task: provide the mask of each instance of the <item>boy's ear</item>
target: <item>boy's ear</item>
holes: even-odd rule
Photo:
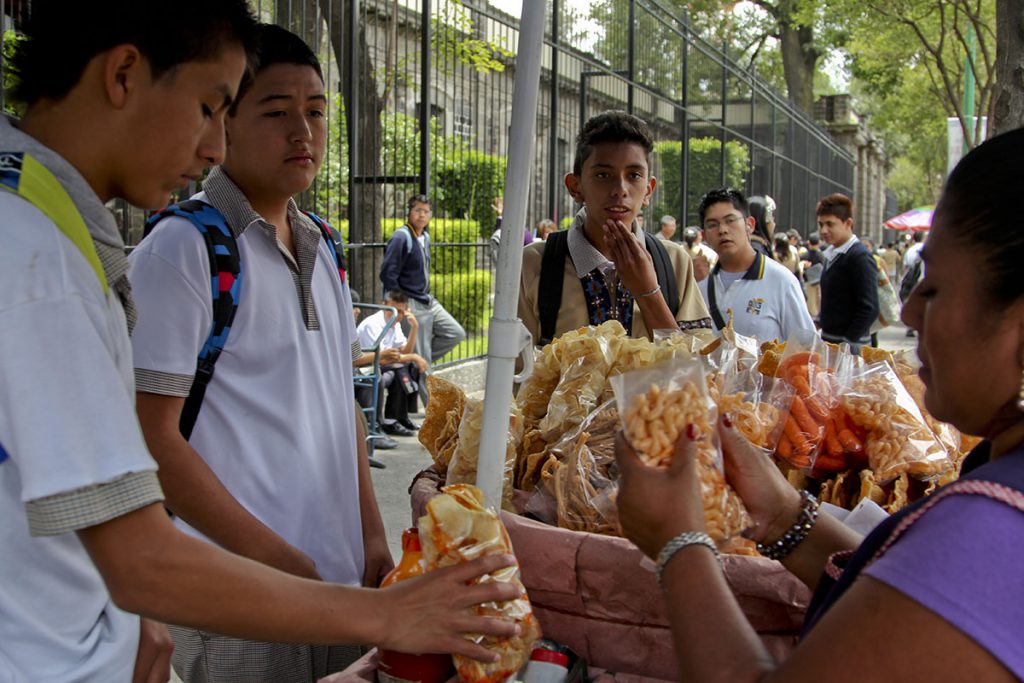
[[[655,176],[651,176],[648,181],[643,202],[643,206],[648,206],[650,202],[653,192],[657,184],[657,180]]]
[[[582,204],[584,203],[584,199],[579,187],[580,183],[580,177],[572,173],[567,173],[564,179],[565,186],[569,193],[576,202]]]
[[[756,219],[752,216],[748,216],[746,220],[746,227],[748,236],[752,235],[756,225]]]
[[[118,109],[122,108],[126,105],[130,95],[139,85],[143,76],[149,77],[148,72],[143,75],[143,70],[148,68],[139,51],[134,45],[127,44],[117,46],[107,51],[104,56],[100,57],[103,61],[104,90],[111,105]]]

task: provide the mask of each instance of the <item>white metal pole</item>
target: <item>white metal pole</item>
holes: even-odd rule
[[[508,425],[515,361],[524,345],[531,346],[531,339],[517,316],[517,308],[529,183],[532,175],[546,2],[542,0],[524,0],[518,40],[508,162],[505,185],[503,222],[497,263],[494,311],[489,328],[484,412],[478,461],[477,484],[483,492],[488,506],[500,508],[504,472]]]

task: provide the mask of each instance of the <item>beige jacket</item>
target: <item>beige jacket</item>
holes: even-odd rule
[[[677,244],[663,241],[675,273],[680,299],[680,304],[676,317],[680,329],[686,331],[701,329],[713,330],[710,317],[693,275],[692,261],[685,249]],[[538,291],[542,258],[546,242],[534,242],[524,248],[518,307],[518,315],[533,336],[535,342],[541,337],[538,300]],[[564,333],[590,324],[587,304],[574,261],[579,256],[573,253],[573,241],[570,241],[569,256],[565,261],[563,290],[555,333],[556,338]],[[634,302],[634,312],[632,326],[632,337],[651,336],[638,306]],[[581,223],[577,220],[569,230],[583,230]]]

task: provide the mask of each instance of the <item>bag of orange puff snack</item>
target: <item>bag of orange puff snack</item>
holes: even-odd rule
[[[496,554],[512,554],[512,546],[505,528],[496,512],[484,507],[482,493],[475,485],[455,484],[442,488],[443,493],[430,500],[426,507],[426,513],[419,521],[420,538],[428,571],[470,561],[479,557]],[[497,663],[483,663],[457,655],[453,656],[459,680],[465,683],[501,683],[517,672],[528,660],[535,640],[541,635],[516,564],[477,579],[484,582],[502,581],[513,583],[520,591],[519,598],[499,603],[485,603],[476,607],[477,614],[517,621],[520,627],[520,635],[509,637],[473,635],[473,640],[501,656]]]

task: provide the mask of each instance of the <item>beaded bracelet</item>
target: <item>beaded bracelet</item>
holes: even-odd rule
[[[807,491],[801,490],[800,494],[802,501],[801,510],[795,523],[778,540],[768,544],[757,543],[757,550],[768,559],[781,560],[786,557],[807,537],[817,520],[820,503]]]
[[[662,576],[666,566],[671,559],[681,550],[692,545],[703,545],[709,548],[717,559],[721,559],[717,546],[707,533],[690,531],[682,533],[668,541],[659,553],[657,561],[657,578],[660,586],[662,582]]]

